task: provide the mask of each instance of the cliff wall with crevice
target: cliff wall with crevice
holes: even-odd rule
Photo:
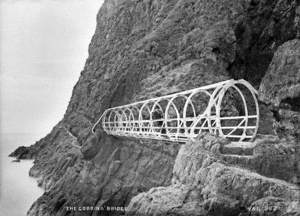
[[[19,148],[11,155],[21,158],[35,158],[34,165],[30,171],[30,175],[38,178],[39,184],[45,189],[45,193],[34,203],[27,214],[31,216],[44,215],[100,215],[97,211],[78,212],[66,210],[65,206],[131,206],[131,213],[137,215],[145,214],[154,215],[156,209],[163,215],[171,215],[169,211],[164,210],[166,206],[155,206],[145,200],[149,189],[157,187],[174,187],[174,179],[199,174],[201,180],[198,186],[202,191],[184,196],[187,192],[185,182],[180,182],[179,188],[172,188],[172,194],[157,192],[164,200],[176,195],[179,204],[186,203],[190,205],[190,201],[181,200],[182,196],[198,205],[188,214],[188,206],[175,211],[173,215],[192,215],[202,208],[203,214],[220,215],[209,211],[202,205],[205,200],[216,199],[217,212],[230,212],[226,215],[238,215],[243,212],[236,206],[241,205],[246,208],[256,205],[262,199],[274,199],[264,193],[257,194],[255,190],[261,190],[262,185],[273,185],[279,178],[284,188],[289,184],[297,185],[300,166],[293,158],[299,157],[300,75],[300,4],[298,0],[130,0],[106,0],[98,13],[96,30],[89,46],[89,56],[74,89],[64,117],[47,136],[28,148]],[[261,117],[259,133],[275,136],[278,140],[268,137],[254,149],[252,157],[225,156],[218,160],[223,161],[206,164],[190,173],[177,173],[179,164],[178,151],[188,148],[179,144],[162,141],[142,140],[108,136],[98,127],[96,136],[91,136],[91,127],[106,108],[189,89],[225,80],[231,78],[244,78],[259,90]],[[236,189],[230,183],[229,192],[215,192],[220,190],[218,180],[219,172],[228,173],[233,179],[238,177],[237,184],[249,175],[245,187],[252,188],[250,181],[260,182],[251,190],[245,189],[251,198],[242,198],[244,190]],[[229,147],[225,151],[242,153],[240,149]],[[273,198],[281,200],[287,198],[282,195]],[[144,211],[145,204],[149,206],[150,210]],[[227,198],[235,204],[230,207]],[[214,194],[211,199],[207,199],[208,194]],[[265,192],[270,190],[264,186]]]

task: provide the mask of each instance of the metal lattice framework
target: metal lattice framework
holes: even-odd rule
[[[257,133],[259,120],[259,111],[258,102],[256,97],[257,91],[246,81],[242,79],[240,80],[229,80],[173,94],[133,103],[108,109],[105,111],[93,127],[92,131],[95,132],[96,127],[101,123],[102,127],[106,133],[111,135],[153,139],[181,142],[185,142],[189,139],[195,138],[199,133],[206,132],[210,132],[235,141],[249,141],[253,140]]]

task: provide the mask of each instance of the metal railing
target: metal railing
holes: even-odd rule
[[[195,138],[199,133],[208,132],[236,141],[250,141],[254,139],[258,130],[259,116],[259,111],[258,102],[256,97],[257,91],[246,81],[242,79],[240,80],[229,80],[173,94],[137,102],[112,108],[105,110],[97,122],[93,126],[92,131],[95,132],[96,127],[101,123],[103,129],[108,134],[116,136],[122,136],[182,142]]]

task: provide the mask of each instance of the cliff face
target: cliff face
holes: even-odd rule
[[[98,14],[96,31],[89,46],[89,56],[74,90],[64,117],[47,136],[28,148],[20,148],[11,155],[21,158],[34,158],[35,162],[29,174],[38,178],[39,183],[46,191],[32,206],[27,215],[100,215],[97,211],[76,212],[66,210],[65,206],[130,206],[131,213],[138,215],[145,214],[154,215],[157,209],[160,214],[195,215],[198,210],[204,214],[219,215],[208,210],[203,203],[207,203],[214,199],[219,212],[223,211],[228,215],[237,215],[243,211],[237,207],[261,206],[259,202],[264,198],[287,206],[294,202],[296,196],[290,184],[296,184],[300,166],[296,163],[299,150],[299,123],[300,41],[300,10],[299,1],[235,0],[106,0]],[[261,139],[261,144],[250,147],[251,157],[232,156],[232,151],[237,155],[245,153],[240,148],[222,147],[222,151],[230,151],[226,156],[216,156],[219,150],[214,151],[211,162],[194,159],[198,167],[188,172],[180,172],[180,166],[185,166],[178,151],[187,151],[189,145],[181,146],[177,143],[169,143],[161,141],[141,140],[108,136],[98,128],[96,137],[90,131],[92,126],[106,108],[209,84],[231,78],[244,78],[260,89],[261,109],[261,121],[259,133],[271,134],[280,138],[269,137]],[[231,182],[227,192],[217,192],[223,184],[217,182],[220,176],[225,181],[230,181],[226,177],[238,178],[236,185],[244,184],[245,190],[235,189]],[[148,200],[146,191],[157,186],[166,188],[149,190],[150,194],[157,192],[167,206],[155,205]],[[270,187],[278,185],[289,192],[275,196]],[[210,151],[205,151],[201,157],[208,157]],[[194,192],[190,188],[195,187],[202,191]],[[249,181],[256,181],[253,189]],[[190,175],[196,175],[186,183]],[[244,193],[250,193],[248,197],[242,197]],[[186,204],[193,207],[178,207]],[[185,199],[197,204],[196,207]],[[281,212],[286,212],[285,208],[281,208]],[[210,138],[219,142],[218,138]],[[276,179],[281,179],[279,184]]]
[[[255,169],[251,169],[251,164],[256,163],[260,165],[274,163],[272,158],[281,152],[280,148],[274,148],[272,157],[264,150],[270,150],[268,142],[273,141],[272,145],[285,146],[284,148],[288,148],[288,144],[282,140],[275,140],[274,137],[267,136],[259,137],[252,147],[247,146],[254,151],[248,155],[233,154],[238,149],[243,146],[234,146],[227,141],[213,136],[204,134],[199,136],[195,142],[189,142],[181,148],[177,156],[174,166],[172,184],[166,187],[161,187],[153,188],[132,198],[128,207],[129,215],[216,215],[220,216],[227,215],[299,215],[299,201],[300,195],[295,185],[273,178],[266,177],[262,167]],[[285,158],[285,165],[282,164],[281,171],[289,167],[289,159]],[[242,165],[241,160],[253,160],[253,163],[249,162]],[[261,161],[256,159],[260,154],[263,156]],[[285,178],[283,172],[281,175],[276,178]],[[288,157],[289,153],[285,152],[282,156],[284,155]]]

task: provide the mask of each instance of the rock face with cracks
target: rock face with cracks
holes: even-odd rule
[[[241,168],[238,163],[233,163],[229,164],[223,160],[219,153],[223,147],[231,144],[224,140],[208,134],[199,136],[196,141],[192,141],[183,146],[178,153],[174,166],[172,184],[166,187],[159,187],[153,188],[132,198],[128,208],[128,215],[196,215],[221,215],[290,215],[300,215],[299,202],[300,194],[296,185],[280,180],[260,175],[255,172]]]
[[[277,115],[276,116],[279,120],[276,129],[279,135],[284,136],[288,135],[300,137],[300,131],[300,39],[296,39],[287,42],[280,46],[277,51],[276,51],[264,78],[260,86],[260,99],[269,105]]]
[[[28,148],[21,147],[10,155],[20,159],[31,158],[35,159],[30,175],[38,178],[39,185],[45,189],[45,193],[33,204],[28,212],[28,216],[99,215],[103,213],[92,209],[84,211],[68,211],[67,206],[129,206],[131,215],[151,214],[190,215],[238,215],[254,209],[257,214],[263,215],[268,206],[274,205],[278,210],[275,215],[294,215],[296,207],[294,186],[299,182],[298,170],[300,166],[294,158],[299,158],[299,99],[299,62],[300,8],[297,0],[151,0],[106,0],[98,13],[96,30],[89,47],[89,56],[74,89],[64,117],[52,130],[48,135]],[[164,95],[229,79],[244,78],[259,90],[261,118],[259,133],[268,135],[260,137],[252,144],[240,145],[208,135],[185,146],[177,143],[107,136],[98,126],[96,135],[92,135],[90,131],[92,126],[98,119],[105,109],[143,99]],[[115,215],[124,214],[116,211]]]

